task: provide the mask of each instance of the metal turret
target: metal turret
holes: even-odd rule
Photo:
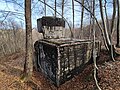
[[[65,22],[62,18],[54,17],[53,17],[48,16],[44,17],[37,19],[37,25],[38,31],[39,33],[43,33],[44,38],[49,38],[47,39],[52,38],[64,38],[65,37],[64,33],[65,35]]]

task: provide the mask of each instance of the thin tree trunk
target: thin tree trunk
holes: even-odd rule
[[[112,34],[114,26],[115,17],[116,13],[116,0],[113,0],[113,11],[111,23],[111,33],[109,34]]]
[[[62,0],[62,19],[63,21],[64,13],[64,0]],[[65,36],[65,31],[63,27],[62,26],[63,32],[64,38]]]
[[[96,57],[97,55],[95,45],[96,47],[95,42],[96,42],[95,39],[96,38],[95,35],[96,34],[95,27],[95,21],[93,17],[92,21],[93,27],[92,26],[93,30],[93,54],[94,68],[94,77],[95,83],[98,89],[98,90],[102,90],[101,89],[98,83],[97,78],[97,72],[98,68],[96,62]],[[95,0],[93,0],[93,7],[92,5],[93,9],[92,7],[93,10],[92,11],[95,16]]]
[[[112,60],[115,61],[114,56],[113,56],[113,47],[112,47],[112,40],[111,40],[111,36],[112,34],[111,33],[110,34],[108,34],[108,30],[107,30],[106,23],[105,24],[104,13],[103,14],[102,1],[101,0],[99,0],[99,3],[100,3],[100,13],[101,13],[101,18],[102,18],[103,28],[104,29],[105,37],[106,38],[106,43],[107,43],[108,49],[109,50]],[[114,14],[112,20],[113,20],[113,23],[111,23],[111,32],[112,32],[112,30],[114,25],[113,25],[114,24]],[[115,12],[113,11],[113,13]],[[114,4],[114,3],[113,3]],[[114,5],[113,5],[114,6]],[[113,7],[114,8],[114,7]]]
[[[44,0],[44,12],[46,17],[46,3],[45,5],[46,1],[47,0]]]
[[[74,0],[72,0],[72,8],[73,20],[73,27],[74,35],[75,37],[75,33],[74,24]]]
[[[64,0],[62,0],[62,18],[63,20],[64,12]]]
[[[89,39],[93,38],[91,37],[92,35],[92,15],[90,13],[90,23],[89,30],[90,32]],[[91,2],[90,5],[90,10],[92,13],[92,0],[89,2]]]
[[[115,17],[116,13],[116,0],[113,0],[113,13],[112,17],[111,26],[110,39],[111,43],[110,47],[111,57],[113,61],[115,61],[113,48],[112,41],[112,34],[114,26]]]
[[[107,45],[108,49],[110,50],[109,46],[111,45],[110,39],[107,28],[105,22],[103,10],[102,6],[102,2],[103,1],[99,0],[100,6],[100,10],[101,16],[103,27],[104,32]]]
[[[120,47],[120,1],[118,0],[117,1],[117,6],[118,10],[117,15],[117,43],[116,45],[119,49]]]
[[[81,16],[81,26],[80,24],[81,35],[80,35],[82,39],[83,37],[83,21],[84,11],[84,7],[82,7]],[[82,5],[84,5],[84,0],[82,0]]]
[[[104,6],[105,10],[106,20],[107,29],[109,32],[110,28],[109,21],[107,11],[107,5],[106,7],[107,1],[105,0],[105,5]]]
[[[25,59],[24,70],[24,74],[26,78],[24,79],[29,80],[31,78],[33,69],[33,51],[32,36],[32,29],[31,14],[31,0],[25,0],[25,16],[26,30],[26,48]]]
[[[56,9],[57,11],[56,4],[56,0],[55,1],[55,18],[56,16]]]

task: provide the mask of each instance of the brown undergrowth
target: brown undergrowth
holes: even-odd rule
[[[20,77],[23,70],[24,60],[24,54],[22,53],[17,53],[0,59],[0,90],[36,90],[97,90],[95,84],[93,77],[93,64],[88,65],[78,76],[76,76],[59,87],[60,88],[55,87],[52,83],[50,83],[48,79],[46,79],[42,73],[34,71],[33,73],[33,77],[32,77],[31,81],[30,81],[26,83],[21,83],[20,81]],[[102,89],[103,90],[120,90],[120,57],[116,57],[116,61],[114,62],[111,60],[108,54],[105,50],[102,50],[100,56],[100,57],[97,62],[98,68],[99,68],[98,72],[98,76],[97,76],[99,84]]]

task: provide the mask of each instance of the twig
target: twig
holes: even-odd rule
[[[9,12],[20,15],[24,15],[24,13],[16,12],[8,10],[0,10],[1,13],[5,12]]]
[[[18,3],[17,2],[16,0],[11,1],[16,4],[22,8],[23,10],[24,8],[24,7]]]
[[[3,23],[6,19],[10,12],[8,12],[5,17],[2,21],[1,23]]]
[[[31,10],[33,10],[38,3],[40,1],[37,1],[33,6]]]

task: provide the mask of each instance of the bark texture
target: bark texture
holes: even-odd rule
[[[25,16],[26,30],[26,49],[25,58],[24,71],[24,75],[27,76],[25,77],[29,79],[32,75],[33,67],[33,59],[32,61],[33,57],[33,51],[32,36],[32,29],[31,14],[31,0],[25,0]]]

